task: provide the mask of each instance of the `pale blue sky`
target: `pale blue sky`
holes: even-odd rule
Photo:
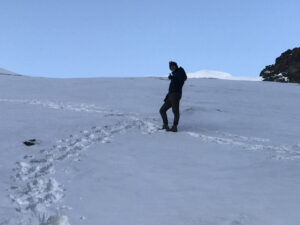
[[[183,1],[173,0],[134,0],[130,1],[120,0],[25,0],[2,0],[0,4],[0,67],[24,74],[37,76],[60,77],[122,76],[160,75],[168,73],[168,60],[175,60],[189,72],[193,72],[204,69],[224,71],[237,76],[258,76],[261,70],[267,65],[273,63],[276,57],[289,48],[300,46],[300,0],[254,0],[250,1],[238,0],[187,0]]]

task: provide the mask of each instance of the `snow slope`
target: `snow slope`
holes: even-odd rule
[[[20,75],[13,72],[0,68],[0,75]]]
[[[297,100],[300,93],[299,85],[261,82],[236,81],[213,79],[188,79],[185,85],[181,106],[181,118],[178,133],[169,133],[157,130],[162,125],[158,112],[170,82],[165,78],[100,78],[78,79],[55,79],[8,76],[0,76],[0,142],[0,225],[7,225],[54,225],[109,224],[169,225],[298,225],[300,221],[299,207],[300,197],[300,165],[299,116],[300,104]],[[37,145],[27,147],[21,142],[36,138]]]

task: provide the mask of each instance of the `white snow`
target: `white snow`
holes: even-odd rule
[[[178,133],[169,133],[159,130],[161,120],[158,112],[167,91],[169,82],[167,78],[100,78],[78,79],[53,79],[18,76],[0,76],[0,147],[0,225],[80,225],[85,224],[162,225],[298,225],[300,221],[299,207],[300,197],[300,166],[299,115],[300,105],[298,99],[300,92],[299,85],[265,82],[256,82],[213,79],[188,79],[184,87],[181,105],[181,116]],[[28,147],[22,141],[36,138],[36,145]],[[169,111],[170,123],[173,114]]]
[[[285,73],[281,73],[277,74],[274,76],[276,80],[280,80],[285,82],[289,82],[289,78],[287,77]]]
[[[198,72],[189,73],[187,74],[188,78],[212,78],[217,79],[234,80],[240,80],[255,81],[259,81],[263,80],[259,77],[254,77],[238,76],[234,76],[228,73],[218,71],[208,70],[207,70],[196,71]]]

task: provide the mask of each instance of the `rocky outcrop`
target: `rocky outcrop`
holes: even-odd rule
[[[300,83],[300,48],[295,48],[292,50],[287,50],[286,52],[282,53],[280,57],[277,58],[275,64],[267,66],[265,68],[260,74],[264,81],[268,81],[287,82],[291,82]]]

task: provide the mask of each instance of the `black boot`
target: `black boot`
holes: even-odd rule
[[[173,125],[172,128],[168,129],[166,130],[168,131],[175,132],[179,131],[177,129],[177,125]]]
[[[168,125],[169,124],[163,124],[162,128],[160,129],[163,130],[169,130],[170,129]]]

